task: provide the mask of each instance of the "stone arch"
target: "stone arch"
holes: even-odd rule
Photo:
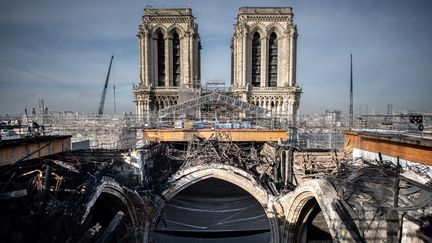
[[[280,41],[281,39],[277,33],[277,31],[273,31],[269,32],[267,37],[269,41],[268,44],[267,54],[268,53],[267,67],[266,67],[268,71],[267,76],[267,80],[266,85],[269,87],[277,87],[278,80],[278,76],[280,76],[280,73],[278,69],[280,69],[280,65],[279,60],[281,56],[281,48]]]
[[[184,58],[181,53],[182,47],[180,34],[179,36],[177,29],[173,29],[172,32],[172,36],[170,40],[171,44],[170,54],[171,56],[170,61],[171,61],[170,65],[170,69],[172,69],[170,76],[170,77],[172,81],[170,81],[170,86],[180,86],[181,80],[181,76],[182,72],[181,67],[181,63],[182,57],[184,60]]]
[[[153,68],[153,72],[152,76],[153,81],[153,85],[158,86],[165,86],[165,80],[167,75],[165,69],[165,61],[166,57],[165,55],[165,51],[167,47],[165,43],[165,39],[167,38],[167,35],[165,27],[161,25],[158,25],[153,28],[151,35],[152,40],[150,44],[151,48],[148,50],[149,54],[155,63],[155,65]]]
[[[152,30],[152,35],[150,36],[154,39],[157,39],[158,38],[158,34],[161,33],[164,37],[165,39],[167,36],[167,31],[165,27],[161,25],[158,25],[154,26]]]
[[[151,218],[153,218],[153,212],[150,211],[150,207],[142,200],[140,196],[119,185],[117,182],[110,178],[105,177],[102,182],[94,190],[89,190],[89,194],[87,196],[88,200],[84,204],[86,209],[80,217],[79,224],[83,225],[87,224],[91,227],[94,225],[89,222],[98,217],[95,216],[97,211],[102,211],[104,217],[110,214],[115,215],[118,211],[122,211],[125,216],[124,225],[128,228],[141,228],[145,230],[138,232],[139,231],[124,232],[129,235],[130,242],[141,242],[146,239],[146,235],[148,235]],[[110,212],[104,210],[104,208],[100,209],[104,205],[110,205]],[[88,216],[92,214],[92,218]]]
[[[187,168],[179,171],[171,177],[169,181],[172,186],[161,193],[161,197],[156,200],[156,205],[160,206],[157,211],[162,212],[168,201],[181,191],[191,185],[206,179],[213,178],[223,180],[231,183],[240,187],[254,197],[261,205],[269,221],[271,236],[271,242],[278,243],[279,241],[279,235],[278,218],[273,206],[274,197],[267,192],[255,179],[252,175],[245,171],[233,166],[221,164],[212,164],[208,165],[200,165]],[[158,219],[154,219],[151,227],[151,231],[154,231]]]
[[[337,242],[356,242],[352,232],[347,225],[346,218],[343,219],[340,214],[340,202],[336,192],[332,185],[327,181],[323,179],[305,181],[292,192],[279,199],[279,204],[282,208],[285,220],[283,228],[281,228],[281,242],[298,242],[299,230],[304,222],[301,214],[310,207],[310,203],[315,199],[322,212],[333,240]]]
[[[260,38],[262,38],[266,37],[266,35],[265,28],[260,24],[255,24],[251,26],[250,25],[248,37],[251,39],[252,39],[254,34],[257,32],[260,36]]]
[[[265,41],[265,39],[263,39],[264,35],[257,30],[250,33],[251,34],[249,43],[249,47],[247,47],[247,51],[251,61],[248,65],[249,73],[250,76],[251,74],[251,85],[254,87],[259,87],[261,86],[262,74],[262,62],[263,58],[262,55],[263,41]]]
[[[183,38],[185,34],[185,30],[183,29],[181,25],[177,24],[174,24],[169,27],[168,26],[167,33],[167,37],[172,38],[175,32],[178,34],[180,39],[182,39]]]
[[[283,26],[279,23],[274,22],[267,26],[266,31],[266,35],[268,39],[273,32],[277,35],[277,39],[280,40],[283,36]]]

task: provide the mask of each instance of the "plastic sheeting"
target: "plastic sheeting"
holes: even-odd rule
[[[206,238],[211,242],[229,242],[229,239],[248,242],[264,242],[270,240],[270,232],[268,219],[262,207],[254,197],[242,189],[235,185],[221,180],[213,179],[209,179],[197,183],[182,191],[169,201],[164,210],[156,228],[156,241],[161,242],[182,242],[201,241]]]

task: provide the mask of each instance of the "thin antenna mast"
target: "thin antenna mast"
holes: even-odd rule
[[[352,58],[352,54],[350,54],[350,99],[349,116],[349,127],[352,128],[353,122],[353,73]]]
[[[113,75],[112,76],[113,82],[113,90],[114,106],[114,114],[116,114],[116,96],[115,81],[115,75],[114,62],[113,65],[112,69]]]
[[[115,89],[115,85],[113,86],[114,94],[114,114],[116,114],[116,102]]]

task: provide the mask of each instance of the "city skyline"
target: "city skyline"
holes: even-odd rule
[[[294,21],[299,31],[297,60],[297,83],[304,87],[299,107],[301,113],[323,113],[327,110],[341,110],[347,114],[349,102],[349,55],[353,53],[354,77],[354,113],[364,112],[366,108],[377,113],[386,113],[387,104],[393,104],[393,110],[400,110],[431,112],[432,72],[430,68],[432,53],[431,31],[432,17],[429,13],[432,8],[432,4],[425,0],[417,0],[410,3],[402,1],[265,1],[165,1],[129,1],[127,5],[113,1],[90,1],[60,2],[44,0],[39,2],[27,1],[3,1],[0,5],[0,76],[0,113],[18,114],[37,106],[38,100],[43,99],[50,110],[86,112],[97,112],[111,54],[115,55],[111,83],[107,95],[105,109],[106,113],[113,113],[113,79],[116,86],[117,113],[134,111],[132,84],[139,84],[139,65],[137,33],[144,7],[190,7],[196,19],[203,47],[201,56],[202,80],[223,80],[230,83],[230,44],[239,7],[246,6],[270,6],[293,7]]]

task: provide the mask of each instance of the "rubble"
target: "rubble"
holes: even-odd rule
[[[8,242],[96,242],[140,241],[142,237],[138,229],[142,227],[133,207],[146,204],[145,199],[132,189],[124,186],[127,182],[116,176],[115,172],[125,168],[126,163],[121,163],[122,151],[117,152],[100,150],[69,152],[27,161],[22,161],[13,165],[2,167],[0,175],[0,218],[3,223],[0,232],[0,240]]]
[[[258,148],[259,154],[255,146],[237,144],[230,141],[229,134],[223,133],[216,133],[216,135],[208,139],[196,137],[190,142],[187,155],[181,169],[202,164],[228,164],[245,170],[251,173],[260,183],[271,191],[275,196],[283,191],[291,190],[295,188],[291,179],[287,179],[289,176],[288,170],[290,162],[288,157],[282,156],[287,152],[292,151],[292,147],[270,143],[265,143],[262,148]]]
[[[340,161],[346,161],[346,156],[342,153],[338,153],[338,150],[322,149],[306,149],[302,150],[297,150],[294,154],[293,163],[294,183],[297,185],[308,179],[322,178],[323,176],[334,173],[340,169]]]
[[[422,230],[421,228],[432,223],[430,216],[432,212],[432,178],[425,179],[412,171],[406,170],[397,165],[384,161],[368,161],[362,160],[352,164],[348,164],[344,163],[338,171],[325,177],[328,180],[332,183],[336,190],[340,199],[344,204],[351,218],[356,224],[361,236],[365,239],[386,239],[390,241],[397,241],[401,236],[397,234],[404,224],[403,218],[409,218],[416,223],[419,227],[417,234],[419,238],[426,238],[432,236],[430,232]],[[419,180],[413,180],[405,176],[417,178]]]
[[[163,222],[164,204],[173,211],[180,206],[185,211],[188,205],[181,197],[176,199],[164,198],[165,192],[182,185],[176,185],[175,177],[197,168],[219,168],[220,173],[243,173],[250,186],[264,190],[261,203],[254,202],[255,211],[264,209],[265,213],[252,213],[243,219],[253,223],[254,217],[259,217],[261,227],[266,222],[263,217],[276,214],[277,219],[268,219],[270,223],[259,231],[274,239],[279,234],[273,231],[280,225],[291,225],[285,214],[296,201],[290,197],[303,193],[303,185],[311,184],[323,187],[307,190],[323,190],[324,195],[332,197],[326,199],[327,205],[321,205],[318,197],[308,204],[318,218],[294,223],[313,225],[333,239],[343,239],[330,233],[324,214],[333,214],[344,223],[340,226],[351,232],[351,238],[360,241],[393,241],[413,239],[431,240],[430,230],[432,210],[432,188],[430,168],[423,166],[412,167],[397,165],[384,161],[348,160],[344,154],[334,150],[299,150],[288,145],[273,143],[233,143],[229,133],[216,133],[210,139],[195,137],[188,144],[162,143],[141,144],[138,148],[121,150],[81,150],[64,152],[0,167],[0,219],[3,223],[0,229],[0,240],[10,242],[151,242],[159,226],[167,232],[171,229]],[[206,190],[204,185],[216,185],[221,192],[227,193],[229,181],[223,183],[214,178],[194,187],[189,193]],[[291,239],[293,229],[306,226],[280,227],[280,239]],[[244,205],[257,199],[243,191],[241,195],[249,197]],[[189,199],[202,196],[191,194],[183,194]],[[224,194],[227,201],[235,197],[230,194]],[[195,205],[205,208],[204,200]],[[212,198],[220,199],[214,190]],[[216,223],[221,222],[216,215],[213,219]],[[329,194],[327,183],[334,192]],[[221,207],[227,212],[234,209]],[[240,187],[230,192],[244,190]],[[324,180],[327,184],[320,184]]]

